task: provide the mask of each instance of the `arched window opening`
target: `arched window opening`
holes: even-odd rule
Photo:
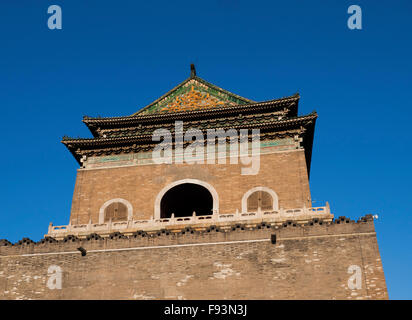
[[[104,222],[109,222],[110,220],[113,222],[123,221],[127,221],[128,217],[128,209],[126,205],[120,202],[113,202],[105,208],[104,218]]]
[[[247,202],[247,211],[250,212],[258,211],[259,209],[262,211],[273,210],[273,199],[271,195],[268,192],[264,191],[255,191],[248,197]]]
[[[213,211],[213,198],[208,189],[200,185],[192,183],[182,183],[168,190],[163,196],[160,203],[160,218],[170,218],[173,212],[175,217],[181,217],[192,216],[195,211],[196,216],[207,215],[212,215]]]

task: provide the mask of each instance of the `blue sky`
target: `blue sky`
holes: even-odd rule
[[[412,178],[410,141],[412,53],[411,36],[412,26],[410,1],[345,1],[341,0],[283,1],[147,1],[35,0],[8,0],[0,3],[0,93],[2,152],[0,163],[2,170],[0,225],[0,237],[15,242],[26,236],[38,241],[46,233],[49,222],[59,225],[68,223],[77,166],[76,161],[60,142],[62,135],[91,137],[82,121],[82,115],[97,116],[129,115],[146,105],[188,77],[190,63],[194,62],[199,76],[230,91],[254,100],[265,100],[300,93],[300,115],[316,110],[319,115],[315,135],[310,184],[315,207],[329,201],[335,217],[346,216],[356,219],[368,213],[379,214],[379,219],[375,223],[390,299],[411,299],[412,278],[409,271],[412,260],[411,239],[411,182]],[[63,30],[47,29],[47,7],[53,4],[61,5],[63,13]],[[349,30],[347,26],[347,8],[352,4],[360,5],[363,13],[363,30]]]

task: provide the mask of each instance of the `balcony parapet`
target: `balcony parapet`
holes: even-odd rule
[[[92,223],[91,221],[87,224],[57,226],[49,225],[48,233],[44,237],[52,237],[58,240],[62,239],[68,235],[73,235],[81,237],[94,233],[103,237],[108,236],[114,232],[120,232],[127,235],[137,231],[155,231],[165,229],[173,230],[174,229],[181,229],[187,226],[194,228],[203,228],[212,225],[223,227],[232,225],[237,222],[244,224],[256,224],[264,222],[273,225],[281,224],[286,221],[294,221],[303,223],[312,219],[317,218],[327,221],[332,221],[333,215],[330,211],[329,205],[327,202],[325,207],[319,207],[288,209],[281,209],[273,211],[262,211],[242,213],[204,215],[198,216],[175,217],[158,219],[142,220],[132,220],[116,222],[110,221],[106,223]]]

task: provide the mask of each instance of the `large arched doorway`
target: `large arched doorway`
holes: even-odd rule
[[[201,185],[192,183],[183,183],[173,187],[166,192],[163,196],[160,203],[160,218],[170,218],[173,212],[175,217],[180,217],[191,216],[195,211],[197,216],[204,215],[213,215],[213,199],[212,195],[208,189]]]

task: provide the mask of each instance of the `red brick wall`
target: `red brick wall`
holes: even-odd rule
[[[146,165],[98,169],[82,169],[78,170],[72,205],[71,216],[72,224],[87,223],[91,219],[93,223],[97,223],[99,218],[99,210],[106,201],[116,198],[122,198],[130,202],[133,208],[134,219],[148,219],[154,214],[154,205],[156,197],[163,188],[172,182],[183,179],[196,179],[204,181],[213,186],[218,193],[220,213],[233,213],[237,209],[241,212],[241,201],[245,192],[252,188],[260,186],[268,187],[276,192],[279,198],[279,207],[288,208],[299,208],[305,206],[311,207],[310,192],[304,150],[297,150],[270,154],[261,154],[260,159],[260,169],[258,175],[241,175],[241,165],[228,164],[200,165],[179,164],[167,165]]]

